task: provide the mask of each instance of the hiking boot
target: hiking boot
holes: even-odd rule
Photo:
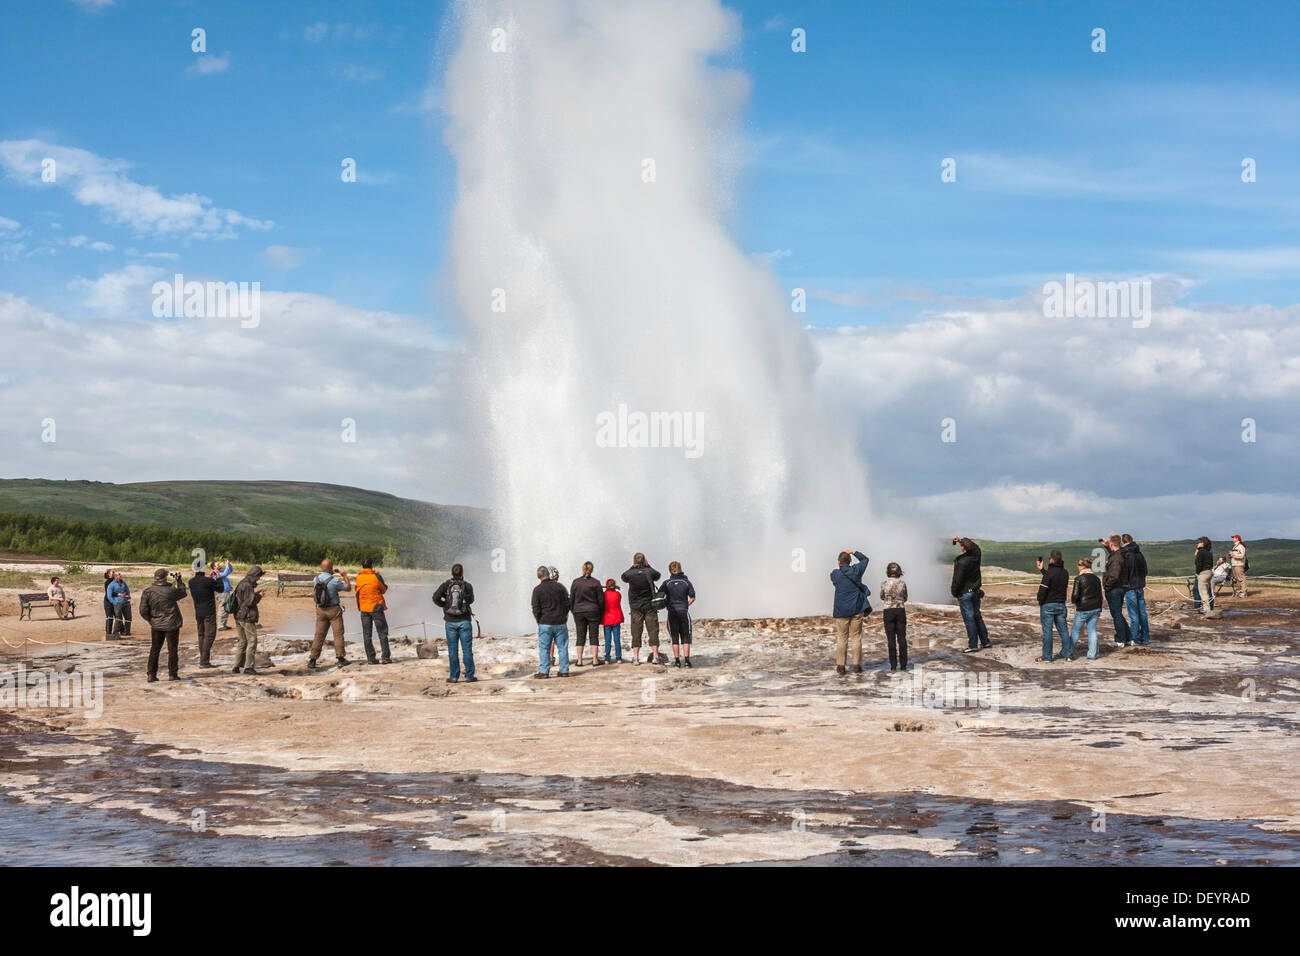
[[[836,669],[837,675],[843,675],[847,672],[845,666],[841,665],[837,665]]]
[[[180,679],[178,675],[172,673],[167,680],[172,681],[176,681]]]
[[[345,657],[339,657],[336,662],[338,667],[344,667],[349,666],[352,662]]]
[[[309,659],[307,663],[308,670],[315,670],[317,667],[317,659]]]
[[[683,666],[687,668],[692,668],[691,658],[687,657],[683,661]]]
[[[558,676],[562,678],[566,678],[570,676],[570,673],[565,671],[559,671]]]
[[[253,667],[245,667],[243,673],[246,675],[257,675],[259,672]]]
[[[538,672],[531,676],[535,679],[547,679],[550,674]]]
[[[204,661],[198,665],[202,668],[213,668],[217,666],[210,662]]]
[[[386,665],[393,663],[391,658],[383,658],[380,662],[381,664]]]
[[[466,683],[471,683],[478,682],[478,677],[467,677],[465,680]]]
[[[864,668],[860,665],[856,665],[853,670],[857,673],[864,673]]]
[[[458,678],[450,677],[446,679],[446,683],[451,684],[455,684],[458,682]]]
[[[241,667],[237,665],[231,668],[231,673],[236,674],[241,673]]]
[[[158,680],[157,675],[151,675],[147,677],[147,683],[157,682]]]
[[[373,665],[378,666],[379,664],[379,660],[375,658],[371,657],[366,659],[366,663],[369,665]]]
[[[682,665],[680,658],[675,658],[673,663],[673,667],[680,668]]]

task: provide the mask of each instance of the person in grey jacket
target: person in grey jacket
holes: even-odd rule
[[[148,661],[147,682],[156,682],[162,644],[167,643],[169,680],[178,680],[178,649],[179,633],[183,620],[178,602],[186,598],[188,593],[179,571],[171,573],[172,583],[168,585],[168,573],[166,569],[159,568],[154,573],[153,583],[143,591],[138,609],[139,616],[151,627],[151,646]]]
[[[259,617],[258,605],[263,596],[262,592],[257,586],[264,572],[260,566],[254,564],[235,589],[236,610],[235,615],[238,632],[235,649],[235,661],[232,672],[249,674],[256,674],[255,665],[255,658],[257,646],[257,629]]]

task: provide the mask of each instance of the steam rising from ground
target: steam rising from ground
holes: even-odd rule
[[[743,75],[709,64],[739,38],[740,20],[715,2],[530,1],[464,4],[456,10],[457,45],[446,78],[447,140],[458,162],[459,197],[453,220],[450,260],[456,298],[476,341],[471,354],[485,453],[492,457],[498,537],[522,624],[537,564],[557,565],[566,584],[589,558],[600,577],[618,577],[638,549],[662,572],[676,558],[697,585],[700,614],[733,616],[827,612],[830,598],[826,575],[841,547],[859,546],[877,561],[867,580],[878,580],[888,559],[910,562],[919,574],[927,544],[873,520],[849,421],[838,427],[811,397],[812,359],[786,292],[729,238],[723,226],[733,171],[741,156],[736,120],[749,88]],[[695,447],[638,447],[637,416],[659,412],[700,428]]]

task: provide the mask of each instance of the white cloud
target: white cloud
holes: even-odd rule
[[[1141,534],[1149,538],[1193,534],[1183,523],[1241,523],[1247,534],[1279,533],[1294,526],[1296,512],[1270,512],[1267,503],[1238,510],[1222,493],[1228,489],[1262,503],[1289,494],[1300,466],[1300,441],[1292,427],[1300,391],[1300,306],[1188,304],[1186,281],[1152,276],[1156,307],[1150,328],[1134,328],[1129,320],[1058,320],[1044,318],[1038,292],[976,308],[933,313],[910,325],[811,331],[811,342],[819,360],[816,384],[849,438],[859,440],[881,495],[978,528],[981,535],[1017,539],[1036,526],[1076,537],[1091,529],[1092,512],[1129,514],[1135,527],[1145,501],[1176,498],[1188,508],[1183,516],[1152,511]],[[957,442],[942,442],[943,420],[954,419]],[[1244,418],[1256,422],[1256,442],[1242,442]]]
[[[1250,249],[1222,249],[1174,253],[1174,257],[1181,258],[1204,270],[1257,277],[1276,277],[1293,276],[1300,273],[1300,246],[1275,246]]]
[[[120,270],[102,275],[96,279],[79,277],[69,282],[69,289],[80,294],[85,308],[96,315],[113,316],[120,315],[134,305],[148,309],[148,290],[154,281],[163,276],[161,268],[133,262]]]
[[[210,75],[227,71],[231,63],[231,56],[228,52],[219,56],[208,54],[198,56],[185,70],[187,75]]]
[[[15,231],[19,229],[20,223],[17,221],[6,217],[0,216],[0,231]]]
[[[315,480],[391,490],[431,500],[481,502],[482,458],[464,436],[454,371],[464,358],[414,317],[354,308],[317,295],[263,290],[260,325],[244,330],[237,319],[153,319],[147,301],[125,294],[126,307],[111,322],[65,319],[0,291],[0,339],[30,358],[1,378],[0,446],[4,447],[6,475],[54,475],[117,481],[224,477]],[[111,298],[110,285],[136,289],[151,276],[139,271],[87,284]],[[48,415],[58,422],[58,444],[40,442],[40,420]],[[356,419],[357,442],[341,442],[341,419]],[[119,408],[120,427],[105,429],[105,414]]]
[[[755,258],[772,265],[781,260],[792,256],[792,250],[788,249],[776,249],[755,254]]]
[[[360,84],[370,83],[382,78],[384,72],[380,70],[356,64],[347,64],[335,72],[347,81]]]
[[[303,249],[282,245],[270,245],[263,251],[262,258],[274,267],[287,270],[294,269],[300,266],[303,258]]]
[[[131,164],[121,160],[103,158],[84,149],[57,146],[37,140],[0,141],[0,167],[9,177],[34,188],[50,188],[41,179],[42,161],[48,158],[55,161],[56,186],[68,189],[79,204],[98,209],[109,222],[125,226],[144,234],[184,236],[197,239],[234,238],[240,229],[267,230],[275,225],[271,221],[253,219],[233,210],[215,207],[207,197],[192,193],[165,195],[155,187],[142,185],[126,176]]]

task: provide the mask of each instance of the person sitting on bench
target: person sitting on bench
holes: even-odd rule
[[[50,603],[54,608],[59,619],[66,619],[74,602],[69,599],[60,583],[60,578],[56,576],[50,579],[50,585],[47,589],[47,596]]]

